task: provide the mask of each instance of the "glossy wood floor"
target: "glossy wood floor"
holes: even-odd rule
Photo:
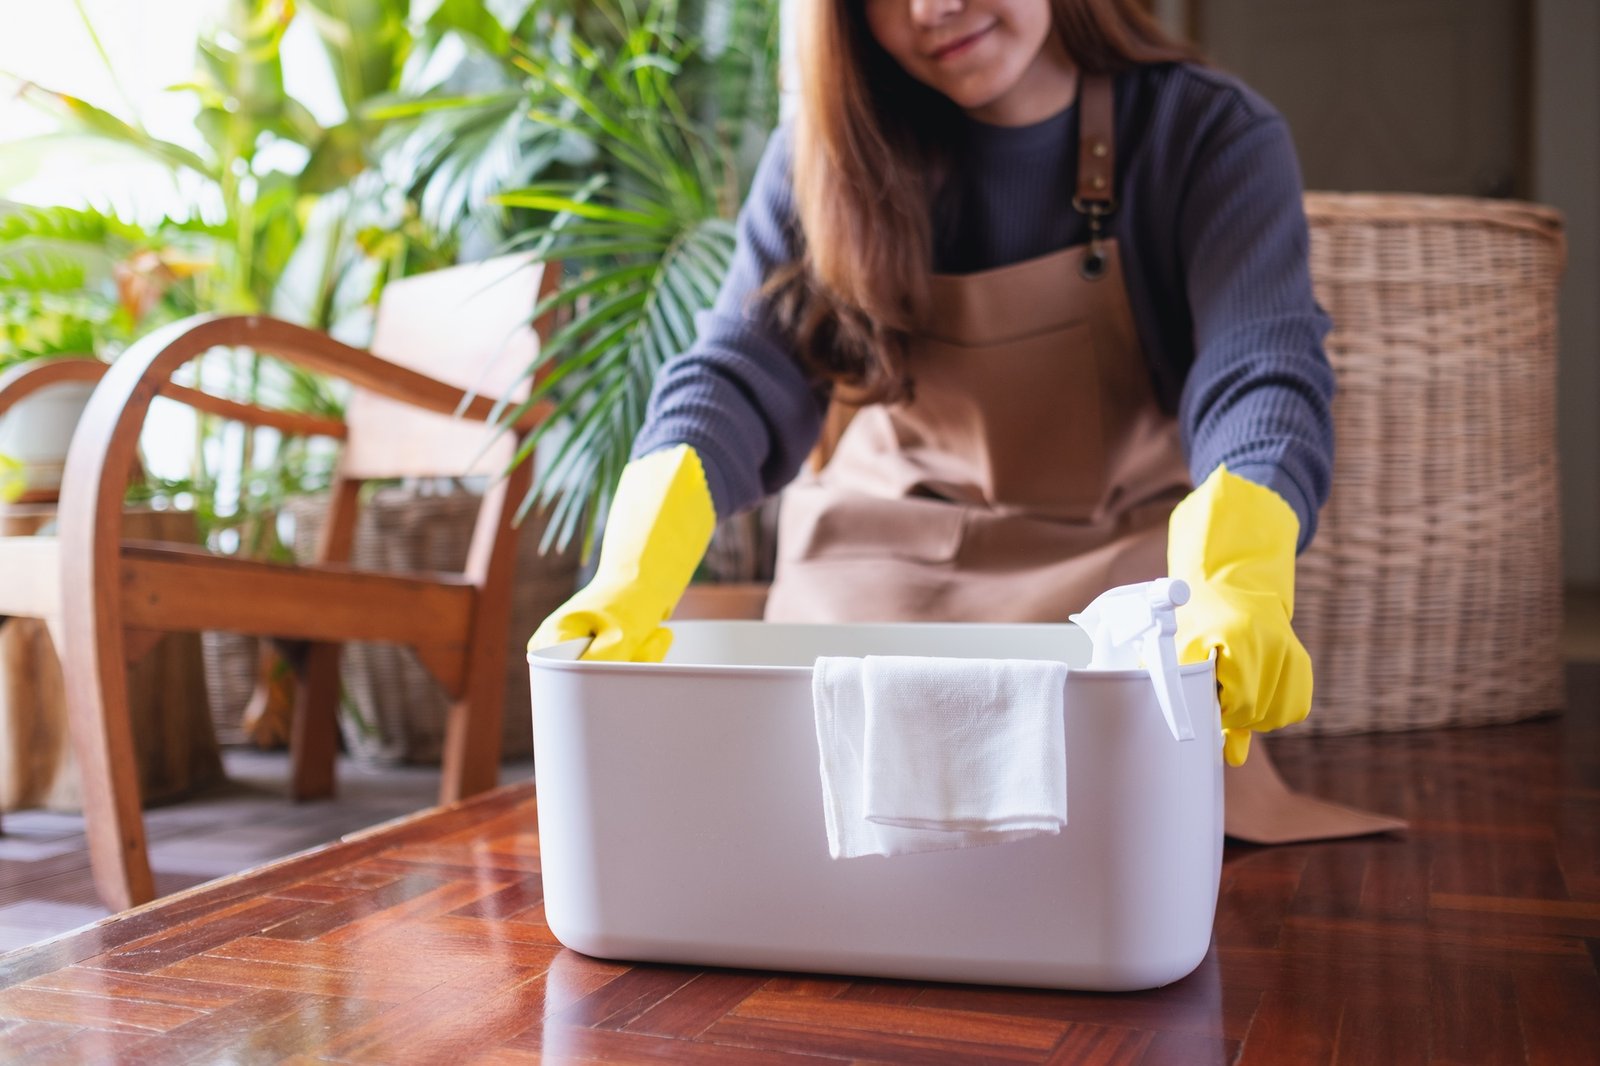
[[[340,757],[336,798],[296,803],[288,798],[289,765],[287,751],[263,752],[248,748],[226,748],[223,755],[228,781],[179,803],[151,808],[144,814],[148,851],[158,894],[167,895],[217,878],[250,869],[370,826],[427,808],[437,803],[439,771],[435,766],[371,766]],[[79,928],[110,914],[96,893],[89,864],[83,819],[80,814],[43,810],[6,812],[0,837],[0,954]],[[531,779],[533,760],[526,758],[502,763],[501,781]]]
[[[258,871],[200,888],[55,941],[0,958],[0,1045],[7,1061],[516,1063],[537,1061],[852,1062],[1272,1063],[1600,1063],[1600,665],[1576,665],[1570,673],[1573,708],[1566,716],[1503,727],[1393,736],[1281,741],[1273,748],[1286,778],[1327,796],[1404,814],[1414,822],[1409,837],[1228,852],[1213,949],[1194,975],[1164,990],[1103,995],[606,963],[562,949],[544,926],[532,790],[526,783]]]

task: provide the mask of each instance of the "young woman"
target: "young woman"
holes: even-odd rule
[[[1239,82],[1197,63],[1131,0],[803,0],[798,120],[775,133],[742,214],[734,267],[693,348],[666,366],[615,498],[595,579],[540,627],[534,646],[589,635],[588,657],[653,660],[671,638],[662,626],[702,556],[715,521],[786,488],[768,619],[822,621],[912,620],[1061,621],[1109,586],[1171,574],[1189,580],[1194,599],[1179,612],[1181,656],[1195,662],[1216,649],[1228,762],[1243,763],[1251,733],[1298,721],[1310,708],[1311,664],[1290,626],[1295,554],[1309,543],[1331,478],[1333,378],[1321,345],[1330,322],[1312,298],[1300,178],[1288,128],[1269,105]]]

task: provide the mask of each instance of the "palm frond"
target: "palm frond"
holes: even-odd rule
[[[21,205],[11,205],[0,214],[0,244],[28,241],[66,242],[101,247],[112,241],[119,241],[129,245],[149,240],[146,231],[111,214],[91,208]]]
[[[35,249],[12,254],[0,248],[0,291],[65,294],[76,294],[86,288],[88,273],[81,261],[61,253]]]
[[[569,319],[546,343],[528,373],[537,375],[524,409],[541,400],[554,401],[553,416],[525,439],[518,460],[549,441],[551,449],[519,511],[546,510],[545,548],[579,541],[587,551],[645,417],[652,384],[665,364],[694,344],[696,315],[714,303],[733,256],[734,230],[730,215],[738,197],[726,185],[740,170],[729,154],[731,140],[703,117],[718,108],[687,104],[679,91],[700,60],[695,39],[682,31],[677,0],[600,0],[585,7],[565,55],[556,50],[518,58],[534,90],[525,113],[534,124],[592,144],[595,158],[575,179],[557,175],[499,193],[496,203],[531,216],[533,224],[513,244],[566,264],[562,286],[535,313],[559,312]],[[505,425],[523,412],[502,416]],[[772,14],[777,4],[762,0]]]
[[[169,167],[189,170],[215,181],[220,175],[212,164],[187,148],[152,136],[143,130],[80,98],[29,82],[19,88],[18,95],[57,115],[69,126],[137,150],[142,154]]]

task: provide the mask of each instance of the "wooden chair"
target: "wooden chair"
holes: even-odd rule
[[[81,784],[70,752],[62,670],[51,630],[59,634],[59,590],[52,541],[40,542],[35,535],[55,528],[61,465],[76,417],[70,423],[46,428],[61,438],[52,479],[49,464],[34,467],[35,479],[20,499],[0,506],[0,774],[6,803],[81,806]],[[204,697],[203,655],[198,635],[174,633],[139,649],[143,654],[129,662],[129,707],[135,735],[140,738],[137,762],[141,791],[146,803],[169,800],[224,778],[224,770]],[[0,419],[20,413],[14,407],[39,395],[62,416],[82,407],[107,365],[84,357],[36,359],[0,375]],[[131,538],[198,542],[194,513],[129,507],[124,528]],[[53,443],[23,437],[24,448],[37,453],[38,445]],[[35,416],[23,433],[37,432],[42,427]]]
[[[54,578],[54,555],[48,551],[42,553],[31,546],[32,537],[0,535],[0,628],[14,617],[41,619],[53,640],[59,640],[59,584]],[[106,370],[106,364],[85,358],[62,357],[33,360],[13,367],[0,375],[0,417],[25,399],[48,388],[68,384],[95,385]],[[29,489],[13,502],[25,505],[53,505],[59,496],[57,490]]]
[[[691,585],[680,600],[671,617],[677,620],[762,620],[769,587],[765,582],[729,582],[725,583],[703,583]]]
[[[0,538],[0,623],[13,616],[43,619],[51,628],[53,636],[59,639],[58,617],[59,591],[54,576],[54,550],[28,546],[34,538]],[[17,366],[0,375],[0,416],[33,394],[50,387],[73,382],[94,385],[108,367],[97,361],[73,358],[37,360]],[[18,503],[55,503],[55,493],[29,492]],[[52,564],[41,568],[40,560]]]
[[[263,316],[198,316],[166,327],[137,342],[106,371],[71,442],[61,494],[58,538],[30,538],[28,576],[35,614],[51,619],[66,673],[69,726],[82,777],[91,864],[101,898],[114,910],[153,899],[128,711],[125,663],[163,632],[221,630],[274,638],[290,650],[300,675],[291,739],[292,794],[300,799],[333,792],[341,643],[359,640],[409,645],[451,697],[440,796],[441,804],[487,789],[497,782],[504,672],[515,543],[514,513],[531,479],[531,461],[500,478],[507,459],[547,411],[531,411],[488,449],[485,422],[537,352],[538,331],[527,327],[534,305],[558,281],[558,270],[519,258],[494,260],[392,283],[383,293],[371,352],[347,346],[320,333]],[[316,563],[288,565],[217,556],[197,548],[126,540],[122,526],[125,487],[149,404],[158,393],[231,418],[293,434],[322,434],[344,441]],[[490,475],[465,570],[461,574],[399,575],[356,571],[348,566],[361,485],[369,479],[474,475]],[[344,422],[240,405],[173,386],[169,378],[183,364],[216,346],[245,347],[354,384]]]

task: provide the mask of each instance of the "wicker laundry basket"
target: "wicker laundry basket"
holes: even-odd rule
[[[1558,213],[1525,203],[1401,195],[1309,194],[1306,201],[1311,237],[1311,266],[1317,297],[1336,323],[1327,346],[1340,386],[1334,409],[1338,448],[1333,486],[1313,547],[1299,560],[1295,623],[1317,667],[1313,712],[1302,730],[1335,733],[1504,722],[1558,709],[1564,704],[1556,435],[1557,291],[1565,251]]]

